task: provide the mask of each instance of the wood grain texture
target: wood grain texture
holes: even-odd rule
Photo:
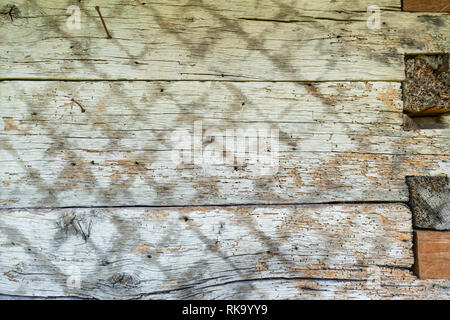
[[[413,262],[412,245],[411,214],[407,206],[400,204],[334,205],[164,208],[159,209],[141,208],[32,210],[1,210],[0,217],[0,295],[129,299],[134,298],[152,299],[157,298],[241,299],[258,298],[298,299],[315,298],[400,298],[407,299],[430,298],[449,298],[449,281],[418,281],[409,270]],[[79,289],[66,287],[71,265],[80,268],[81,282]]]
[[[401,83],[405,77],[405,54],[449,53],[450,14],[401,13],[400,0],[379,0],[381,29],[369,29],[367,21],[373,1],[173,0],[161,1],[91,0],[75,2],[67,0],[0,0],[0,235],[0,298],[230,299],[450,299],[450,280],[418,280],[411,272],[413,264],[411,211],[402,203],[409,199],[405,176],[450,174],[450,129],[404,131]],[[202,151],[193,147],[194,159],[176,162],[180,140],[199,143]],[[81,9],[81,29],[68,29],[68,7],[75,4]],[[224,143],[247,136],[250,151],[242,154]],[[225,163],[211,164],[211,148],[223,144]],[[276,157],[276,162],[252,163],[255,154]],[[79,269],[80,288],[70,286]],[[105,26],[94,6],[100,6]],[[273,131],[279,144],[273,145]],[[107,39],[106,25],[112,37]]]
[[[425,130],[421,132],[405,132],[402,128],[402,103],[399,83],[358,83],[352,82],[311,84],[289,83],[205,82],[68,82],[13,81],[0,83],[2,98],[0,110],[1,181],[0,202],[5,208],[46,207],[169,205],[312,203],[340,201],[408,201],[408,190],[404,180],[406,175],[449,174],[449,130]],[[173,134],[181,132],[183,136],[196,134],[203,147],[203,160],[212,141],[222,145],[228,154],[235,155],[236,151],[221,142],[228,129],[232,130],[229,137],[239,139],[251,128],[261,133],[259,143],[271,135],[269,129],[278,130],[278,148],[269,141],[266,147],[258,146],[258,152],[279,156],[277,165],[258,160],[256,164],[251,163],[250,149],[241,160],[210,165],[206,162],[186,161],[180,164],[171,159],[179,151]],[[195,121],[202,121],[202,133],[194,133]],[[266,174],[260,171],[261,166],[274,170]]]
[[[418,276],[423,279],[450,279],[450,232],[422,231],[415,231],[415,271]]]
[[[436,230],[450,230],[450,185],[447,176],[422,177],[413,176],[405,178],[409,187],[410,193],[409,205],[413,213],[413,225],[415,228]]]
[[[443,115],[450,116],[450,83],[449,54],[443,55],[430,55],[410,56],[405,59],[406,79],[403,85],[404,112],[412,117],[425,117]]]
[[[450,0],[403,0],[403,11],[420,12],[450,12]]]
[[[278,2],[270,0],[258,1],[171,1],[142,3],[137,1],[84,1],[78,4],[82,11],[81,29],[70,30],[66,25],[69,15],[66,8],[74,4],[68,0],[22,0],[16,1],[14,15],[7,14],[11,8],[6,8],[0,21],[3,31],[0,35],[0,79],[116,79],[173,80],[179,79],[204,80],[233,79],[242,81],[261,80],[337,81],[342,80],[404,80],[403,54],[410,53],[450,52],[450,16],[446,14],[420,14],[400,12],[400,1],[376,1],[381,10],[381,29],[368,29],[367,21],[371,14],[366,12],[372,1],[302,1]],[[99,5],[113,39],[108,39],[94,5]]]

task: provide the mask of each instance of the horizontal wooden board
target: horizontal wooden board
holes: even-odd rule
[[[67,82],[13,81],[0,83],[1,96],[0,115],[0,183],[0,204],[6,208],[48,207],[170,205],[312,203],[342,201],[408,201],[408,191],[405,181],[405,175],[449,174],[449,130],[403,131],[400,83],[359,82],[307,84],[295,83],[203,82]],[[258,148],[258,154],[247,146],[245,155],[223,141],[241,141],[253,129],[259,140],[242,142]],[[176,162],[174,157],[179,155],[179,140],[185,137],[195,161]],[[208,148],[223,147],[225,161],[214,164],[208,163]],[[203,152],[195,148],[195,143],[199,144]],[[196,129],[200,122],[201,130]]]
[[[235,207],[143,208],[28,210],[0,210],[0,295],[23,296],[102,298],[168,298],[207,298],[211,299],[280,298],[449,298],[449,281],[428,282],[416,280],[409,270],[413,262],[412,246],[411,214],[407,206],[400,204],[363,205],[253,206]],[[80,275],[80,286],[74,286],[73,277]]]
[[[415,234],[415,272],[420,278],[427,279],[450,279],[450,232],[442,232],[418,230],[414,232]]]
[[[404,80],[404,53],[450,52],[450,16],[445,14],[421,14],[400,12],[400,1],[376,1],[380,9],[380,29],[376,27],[375,11],[367,11],[374,1],[303,1],[277,2],[269,0],[259,1],[202,1],[124,2],[123,0],[78,2],[81,11],[81,28],[72,30],[66,25],[70,15],[66,9],[75,3],[68,0],[15,0],[15,8],[4,7],[0,19],[2,30],[0,37],[0,79],[116,79],[173,80],[179,79],[204,80],[233,79],[242,81],[259,80],[337,81],[342,80]],[[113,39],[108,39],[98,14],[94,8],[98,4]]]

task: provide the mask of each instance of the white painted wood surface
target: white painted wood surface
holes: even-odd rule
[[[449,130],[404,131],[402,127],[402,108],[400,84],[378,82],[368,83],[352,82],[309,84],[287,83],[179,82],[13,82],[0,82],[2,99],[0,109],[1,181],[0,200],[3,208],[100,206],[243,204],[310,203],[340,201],[408,201],[408,191],[404,180],[406,175],[444,174],[449,172]],[[265,129],[260,136],[270,137],[270,128],[279,131],[279,153],[271,142],[258,150],[279,159],[278,165],[260,161],[252,165],[249,153],[243,162],[220,163],[216,165],[189,162],[180,164],[171,160],[178,147],[173,134],[182,130],[194,136],[194,121],[202,121],[203,135],[203,159],[208,160],[206,149],[211,142],[211,128],[220,129],[215,135],[216,143],[230,128],[233,139],[242,137],[238,129]],[[263,176],[262,166],[273,170]]]
[[[186,1],[145,2],[137,1],[85,1],[77,3],[81,11],[81,29],[70,30],[66,25],[69,15],[66,9],[75,3],[68,0],[21,0],[14,2],[17,8],[13,17],[5,12],[0,16],[2,31],[0,35],[0,79],[127,79],[166,80],[182,79],[201,80],[231,79],[236,80],[305,80],[309,81],[374,80],[400,81],[404,79],[403,53],[449,52],[450,14],[428,14],[400,12],[400,1],[288,1],[218,1],[212,0],[196,2]],[[380,29],[370,29],[366,22],[371,15],[366,9],[373,4],[380,6]],[[108,40],[94,5],[99,5],[113,39]]]
[[[2,295],[27,296],[101,298],[295,298],[419,298],[448,297],[450,281],[417,281],[408,270],[413,264],[412,248],[411,214],[407,206],[400,204],[362,205],[259,206],[168,208],[155,209],[143,208],[26,210],[0,210],[0,286]],[[67,273],[75,267],[80,268],[80,289],[66,287],[67,279],[75,273]]]

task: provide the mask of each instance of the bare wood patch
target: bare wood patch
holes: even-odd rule
[[[450,12],[450,0],[403,0],[403,11],[420,12]]]
[[[420,231],[415,231],[415,271],[418,276],[423,279],[450,279],[450,232]]]

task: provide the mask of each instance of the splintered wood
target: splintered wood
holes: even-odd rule
[[[413,250],[413,226],[446,229],[446,186],[420,186],[405,177],[446,177],[450,171],[450,130],[445,115],[449,97],[448,56],[450,49],[450,15],[444,13],[403,12],[401,0],[315,1],[238,0],[168,1],[151,2],[114,0],[20,0],[0,2],[0,243],[0,297],[150,299],[450,299],[450,280],[444,279],[448,268],[448,242],[439,234],[417,232],[418,257]],[[424,278],[445,276],[441,279],[419,279],[413,272],[413,265]],[[435,125],[434,116],[446,119]]]

